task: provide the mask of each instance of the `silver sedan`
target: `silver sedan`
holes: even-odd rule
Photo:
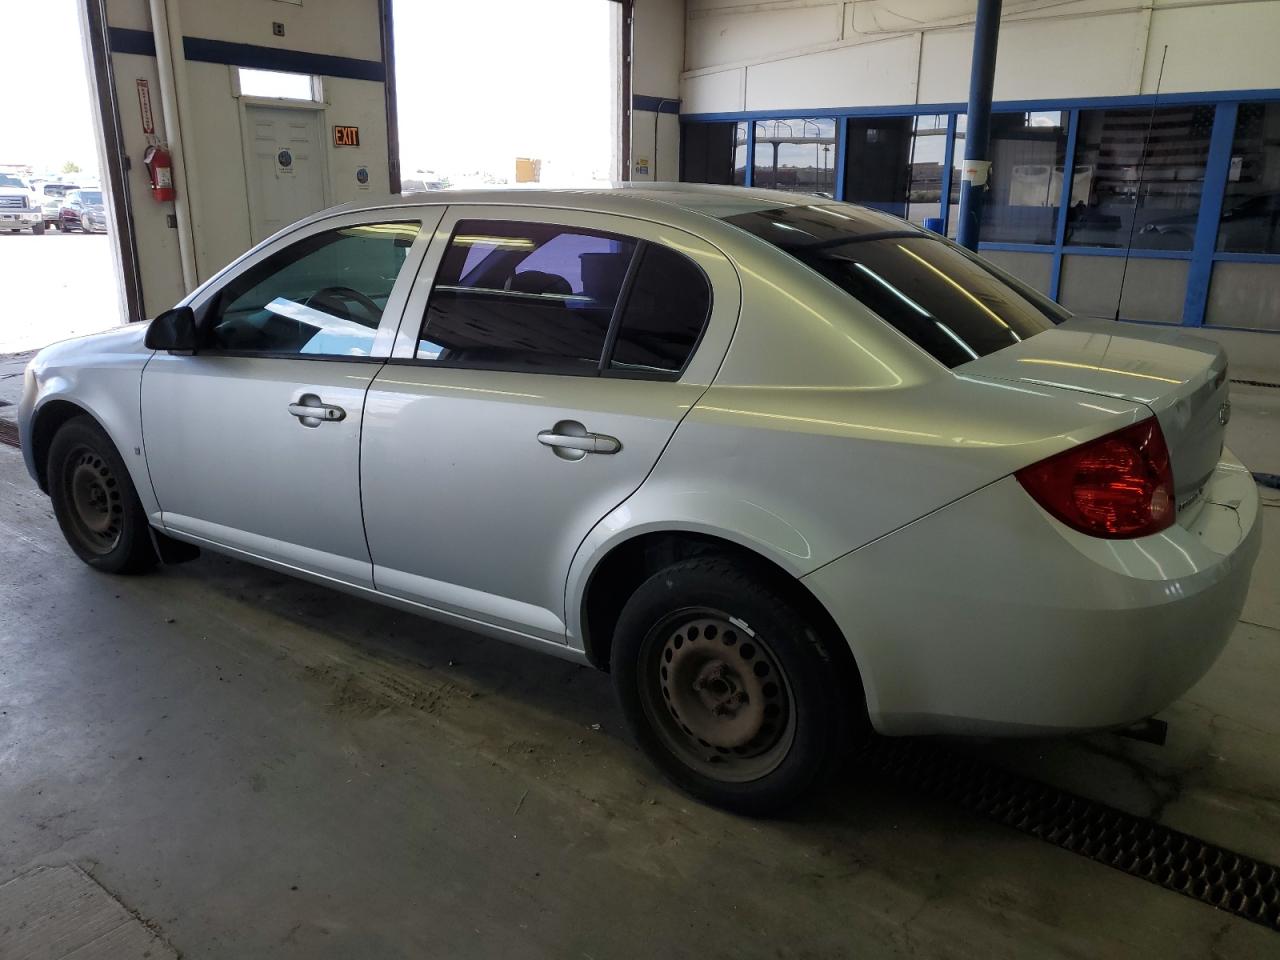
[[[625,716],[643,750],[678,785],[704,800],[751,813],[777,809],[814,786],[858,733],[1006,735],[1121,727],[1148,717],[1182,694],[1215,661],[1240,611],[1260,539],[1255,487],[1222,442],[1229,409],[1226,358],[1217,345],[1188,336],[1074,319],[1039,294],[944,239],[891,216],[831,201],[748,189],[648,185],[603,191],[438,193],[328,211],[291,226],[241,257],[152,323],[48,347],[30,363],[19,415],[30,475],[49,494],[71,549],[103,572],[136,572],[207,548],[611,672]]]

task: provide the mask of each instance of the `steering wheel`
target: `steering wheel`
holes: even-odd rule
[[[346,286],[330,286],[317,291],[303,301],[304,306],[313,306],[331,313],[342,316],[357,323],[361,322],[347,306],[352,303],[356,304],[367,314],[368,326],[376,327],[380,322],[382,310],[373,300],[361,292]]]

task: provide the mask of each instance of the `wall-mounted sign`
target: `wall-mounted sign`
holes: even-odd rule
[[[152,140],[155,134],[155,128],[149,88],[149,81],[139,77],[136,82],[142,129],[144,134],[148,139],[148,143],[153,145]]]
[[[369,181],[369,173],[367,167],[361,166],[356,169],[355,176],[358,185],[362,188],[367,189]]]
[[[292,169],[293,158],[290,150],[286,149],[281,149],[276,156],[278,167],[278,172],[285,173],[292,173]]]
[[[334,125],[334,145],[338,147],[348,146],[352,146],[356,147],[360,146],[359,130],[357,126],[342,126]]]

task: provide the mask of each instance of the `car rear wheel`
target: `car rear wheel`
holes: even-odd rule
[[[145,513],[124,463],[105,432],[89,416],[79,416],[68,421],[59,428],[50,445],[46,474],[54,511],[65,538],[75,553],[87,564],[105,572],[118,573],[142,572],[157,563]]]
[[[40,223],[33,225],[32,230],[33,235],[43,235],[45,232],[45,227],[43,223]]]
[[[626,602],[615,633],[611,668],[622,709],[639,746],[675,785],[705,802],[739,812],[761,815],[779,811],[816,787],[838,760],[850,729],[849,702],[861,703],[860,691],[841,689],[846,672],[837,668],[827,642],[802,611],[765,577],[726,558],[706,557],[682,561],[652,575]]]

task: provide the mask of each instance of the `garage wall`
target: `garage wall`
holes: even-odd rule
[[[761,110],[808,110],[846,106],[959,103],[966,100],[975,0],[855,0],[848,2],[785,0],[763,4],[741,0],[688,0],[682,112],[689,114]],[[1272,0],[1145,0],[1008,0],[1004,5],[995,91],[996,100],[1027,100],[1155,93],[1164,46],[1168,45],[1161,93],[1280,88],[1280,59],[1274,56],[1274,39],[1280,35],[1280,4]]]
[[[326,206],[389,190],[388,143],[379,0],[308,0],[303,4],[270,0],[167,0],[171,31],[183,38],[175,63],[184,156],[175,158],[175,174],[185,169],[191,180],[188,191],[197,279],[202,281],[252,245],[241,119],[243,105],[232,79],[238,66],[283,69],[320,76],[323,92],[321,123],[328,172]],[[125,152],[128,159],[128,204],[133,217],[145,312],[152,317],[185,295],[177,230],[170,222],[175,203],[153,200],[141,158],[147,145],[140,116],[136,80],[149,81],[157,137],[167,142],[149,3],[144,0],[105,0],[106,24]],[[361,147],[333,147],[331,133],[333,124],[359,126]],[[358,185],[354,171],[363,165],[369,172],[369,184]],[[273,34],[273,22],[284,24],[284,37]]]
[[[631,179],[673,181],[679,179],[679,125],[681,76],[685,38],[685,0],[634,0],[632,61]]]

